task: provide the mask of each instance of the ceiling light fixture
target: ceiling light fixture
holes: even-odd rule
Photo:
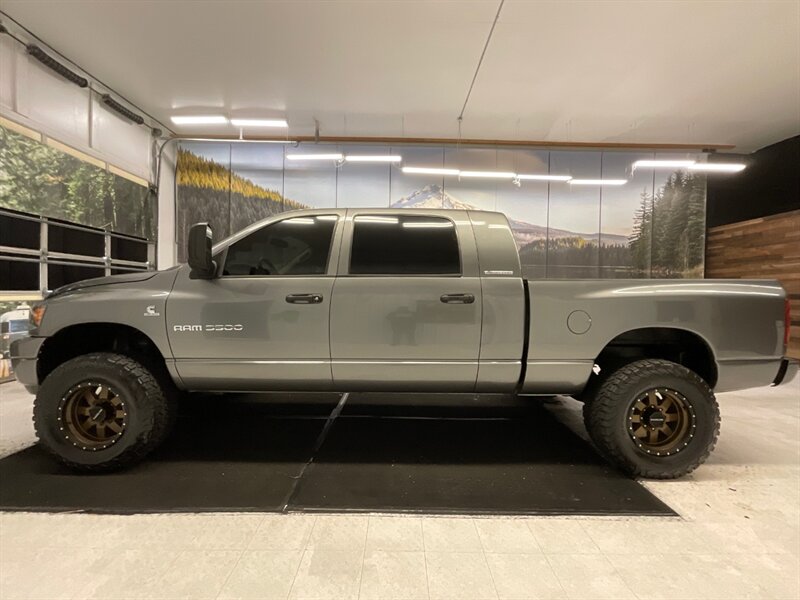
[[[568,182],[573,185],[605,185],[618,186],[626,184],[629,181],[625,179],[572,179]]]
[[[227,124],[228,120],[227,117],[219,115],[177,115],[170,118],[172,122],[177,125],[200,125],[223,124]]]
[[[403,167],[401,172],[409,174],[422,174],[445,175],[459,175],[460,171],[457,169],[435,168],[429,167]]]
[[[288,122],[284,119],[253,119],[231,118],[230,120],[231,124],[237,127],[279,127],[284,128],[288,127]]]
[[[427,222],[420,221],[412,222],[407,222],[402,222],[402,227],[407,228],[419,228],[423,229],[434,228],[450,228],[454,225],[450,222],[433,222],[435,221]]]
[[[305,160],[309,161],[318,160],[331,160],[338,161],[343,159],[343,155],[340,153],[326,153],[322,154],[289,154],[285,157],[290,160]]]
[[[692,171],[713,172],[726,172],[730,173],[739,172],[745,169],[747,165],[740,163],[696,163],[688,168]]]
[[[506,179],[514,179],[517,175],[512,172],[486,171],[460,171],[458,176],[469,178],[483,178]]]
[[[653,160],[649,159],[638,160],[633,163],[633,169],[642,168],[651,168],[655,169],[666,168],[688,168],[695,164],[696,161],[692,160],[671,160],[667,159],[665,160],[657,159]]]
[[[531,180],[554,181],[570,181],[573,177],[569,175],[561,175],[527,174],[517,174],[516,178],[520,180]]]
[[[371,215],[363,215],[361,216],[356,216],[354,220],[357,222],[384,223],[385,224],[398,224],[400,220],[396,217],[390,217]]]
[[[402,162],[402,156],[398,155],[345,155],[345,161],[350,162]]]

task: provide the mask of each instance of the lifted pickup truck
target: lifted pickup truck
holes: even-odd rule
[[[58,289],[32,310],[32,336],[14,343],[12,354],[17,377],[36,396],[33,419],[41,445],[75,470],[103,471],[132,464],[157,446],[169,432],[176,395],[183,391],[358,391],[500,393],[527,395],[571,395],[583,401],[586,426],[599,451],[629,474],[668,479],[690,472],[706,459],[717,440],[720,418],[713,390],[726,391],[790,380],[796,366],[783,358],[788,338],[788,305],[783,287],[772,281],[649,280],[526,281],[522,277],[517,250],[505,215],[493,212],[446,210],[335,209],[284,213],[255,224],[212,247],[210,226],[199,224],[191,229],[188,245],[189,264],[167,270],[87,280]]]

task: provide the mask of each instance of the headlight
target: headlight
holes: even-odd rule
[[[39,327],[44,316],[46,308],[45,304],[37,304],[32,307],[30,311],[29,320],[32,327],[37,328]]]

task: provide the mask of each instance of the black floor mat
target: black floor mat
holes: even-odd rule
[[[57,465],[37,446],[0,460],[0,509],[109,512],[220,511],[396,511],[458,513],[675,515],[673,511],[640,485],[606,465],[589,446],[539,405],[465,400],[461,397],[432,397],[426,405],[418,406],[419,398],[355,394],[333,423],[317,453],[312,452],[338,398],[330,395],[306,396],[299,401],[271,397],[269,403],[249,396],[198,398],[184,414],[168,443],[144,463],[126,471],[105,475],[74,475]]]

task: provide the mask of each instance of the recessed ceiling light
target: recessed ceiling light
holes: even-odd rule
[[[402,162],[402,156],[398,155],[346,155],[344,159],[348,162]]]
[[[654,160],[647,159],[645,160],[638,160],[633,163],[634,169],[639,168],[651,168],[655,169],[664,168],[688,168],[695,164],[696,161],[692,160],[662,160],[658,159]]]
[[[226,124],[228,121],[227,117],[219,115],[182,115],[178,116],[172,116],[171,121],[177,125],[190,125],[213,124]]]
[[[424,174],[447,175],[459,175],[460,171],[457,169],[435,168],[431,167],[412,167],[403,167],[401,172],[411,174]]]
[[[515,178],[516,174],[512,172],[486,171],[459,171],[459,177],[476,178],[486,178],[507,179],[511,179]]]
[[[289,126],[285,119],[246,119],[232,118],[230,121],[233,126],[240,127],[278,127],[285,128]]]
[[[605,185],[618,186],[623,185],[627,183],[627,179],[571,179],[568,183],[575,185]]]
[[[747,165],[740,163],[696,163],[688,168],[693,171],[716,172],[739,172],[745,169]]]
[[[321,154],[289,154],[285,157],[290,160],[307,160],[311,161],[316,160],[332,160],[337,161],[343,159],[343,155],[340,153],[325,153]]]
[[[555,181],[569,181],[573,178],[569,175],[561,175],[527,174],[517,174],[516,178],[520,180],[532,180]]]

